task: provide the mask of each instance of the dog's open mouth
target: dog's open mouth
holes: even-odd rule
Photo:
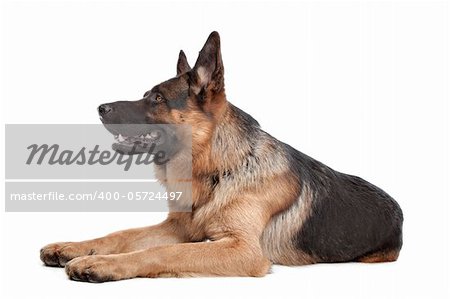
[[[144,154],[154,155],[164,153],[165,156],[171,156],[179,150],[180,144],[177,135],[177,128],[174,126],[166,124],[104,124],[105,128],[113,135],[114,139],[112,146],[113,150],[125,155]]]
[[[152,127],[151,130],[147,130],[147,132],[133,132],[133,130],[126,132],[116,133],[118,132],[111,132],[114,136],[115,141],[112,146],[113,150],[126,154],[149,153],[151,154],[157,146],[159,146],[165,143],[165,133],[161,128]]]
[[[137,144],[143,146],[149,146],[150,144],[157,143],[160,139],[162,135],[160,131],[155,130],[149,133],[140,135],[141,136],[124,136],[121,134],[115,135],[114,137],[117,143],[121,144],[130,145]]]

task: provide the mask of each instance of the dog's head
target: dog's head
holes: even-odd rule
[[[121,101],[103,104],[98,107],[98,112],[105,127],[117,138],[113,148],[126,152],[133,147],[139,151],[146,151],[147,145],[152,144],[161,147],[171,139],[180,137],[175,128],[179,125],[184,124],[189,125],[192,131],[192,143],[200,144],[206,140],[212,131],[215,121],[223,111],[226,104],[224,88],[224,71],[220,48],[220,38],[218,32],[212,32],[200,52],[194,67],[190,67],[183,51],[180,51],[177,66],[177,76],[155,86],[144,94],[142,99],[134,101]],[[137,126],[127,126],[129,124]]]

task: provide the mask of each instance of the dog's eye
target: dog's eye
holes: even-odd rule
[[[162,96],[158,94],[158,95],[155,96],[155,101],[158,103],[160,103],[164,100]]]

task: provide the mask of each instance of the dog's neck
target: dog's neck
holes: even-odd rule
[[[220,115],[216,115],[215,120],[215,124],[206,146],[193,150],[193,176],[198,175],[202,176],[215,173],[220,169],[221,171],[226,169],[231,171],[241,166],[246,157],[252,154],[254,145],[252,141],[256,134],[261,133],[258,122],[246,113],[241,110],[230,103],[226,102],[222,110]]]

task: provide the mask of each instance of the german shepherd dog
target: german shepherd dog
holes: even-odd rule
[[[100,238],[79,242],[52,243],[41,249],[40,256],[45,265],[64,267],[70,279],[91,282],[100,282],[142,277],[231,276],[264,276],[273,264],[290,265],[294,266],[318,263],[357,262],[371,263],[396,261],[402,246],[402,212],[395,200],[382,190],[358,177],[341,173],[332,169],[271,136],[260,128],[258,121],[226,100],[224,85],[224,68],[221,55],[219,33],[212,32],[200,52],[194,67],[190,67],[183,51],[180,51],[177,66],[177,76],[153,87],[140,100],[116,102],[100,105],[98,111],[104,124],[186,124],[192,127],[192,212],[170,212],[166,220],[158,225],[121,231]],[[169,173],[177,170],[177,159],[172,159],[164,166],[155,166],[158,179],[171,191]]]

